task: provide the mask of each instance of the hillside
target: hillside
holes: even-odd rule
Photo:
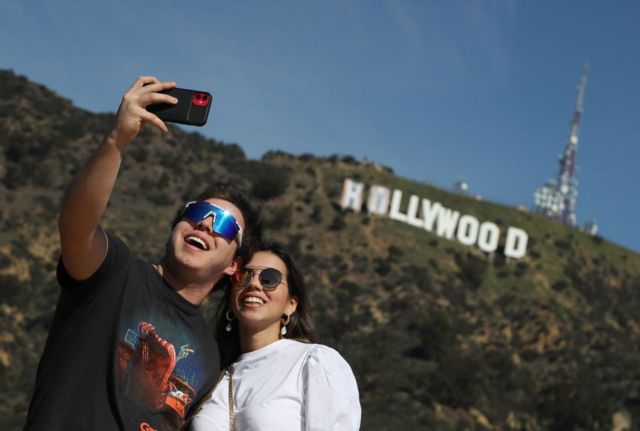
[[[260,160],[249,160],[239,145],[227,144],[173,127],[165,136],[148,127],[130,146],[103,224],[118,233],[140,257],[157,261],[170,229],[171,217],[186,198],[214,179],[237,182],[262,200],[268,235],[289,244],[305,269],[312,296],[313,312],[323,342],[339,350],[353,366],[361,393],[364,430],[567,430],[578,429],[611,430],[616,422],[640,429],[640,255],[602,240],[513,208],[475,200],[395,176],[390,169],[344,157],[295,156],[279,152],[268,153]],[[21,429],[40,356],[56,301],[55,266],[58,258],[56,220],[63,192],[73,175],[112,124],[113,115],[88,113],[47,89],[9,71],[0,71],[0,197],[5,204],[0,209],[0,375],[7,389],[0,394],[0,430]],[[516,226],[529,234],[527,253],[522,259],[507,259],[498,251],[490,254],[386,217],[341,209],[339,204],[344,178],[419,195],[501,227]],[[207,314],[213,315],[215,296],[206,305]]]

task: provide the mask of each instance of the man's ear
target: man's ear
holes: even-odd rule
[[[229,265],[230,266],[227,266],[223,272],[227,275],[231,276],[236,273],[238,269],[242,266],[243,260],[240,256],[236,256]]]

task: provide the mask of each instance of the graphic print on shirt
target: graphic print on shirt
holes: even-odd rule
[[[159,333],[154,324],[141,319],[134,327],[127,327],[118,342],[116,366],[117,380],[117,389],[120,394],[150,413],[160,413],[175,425],[181,423],[197,393],[202,381],[202,369],[195,357],[197,347],[182,336],[176,334],[177,330]]]

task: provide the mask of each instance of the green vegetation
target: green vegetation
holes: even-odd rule
[[[173,127],[165,136],[149,128],[130,146],[105,221],[144,259],[157,261],[177,208],[213,180],[229,180],[240,184],[262,201],[268,234],[290,245],[306,270],[316,322],[323,342],[339,350],[349,361],[358,379],[363,409],[363,429],[368,430],[611,430],[614,413],[631,416],[630,430],[640,425],[640,255],[603,240],[509,207],[471,199],[396,176],[387,168],[346,157],[293,156],[282,152],[267,153],[261,160],[248,160],[239,145],[227,144]],[[66,185],[112,123],[112,115],[81,111],[52,92],[10,72],[0,71],[0,194],[6,203],[0,210],[0,376],[7,389],[0,398],[0,430],[21,429],[36,371],[57,297],[55,270],[57,255],[56,213]],[[518,226],[530,234],[528,253],[521,261],[507,260],[498,252],[492,255],[387,218],[340,210],[338,203],[343,181],[346,177],[405,191],[500,226]],[[205,306],[205,315],[213,315],[213,300]]]

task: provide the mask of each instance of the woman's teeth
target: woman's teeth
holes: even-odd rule
[[[245,303],[251,303],[262,304],[266,303],[260,298],[256,297],[247,297],[242,301]]]

